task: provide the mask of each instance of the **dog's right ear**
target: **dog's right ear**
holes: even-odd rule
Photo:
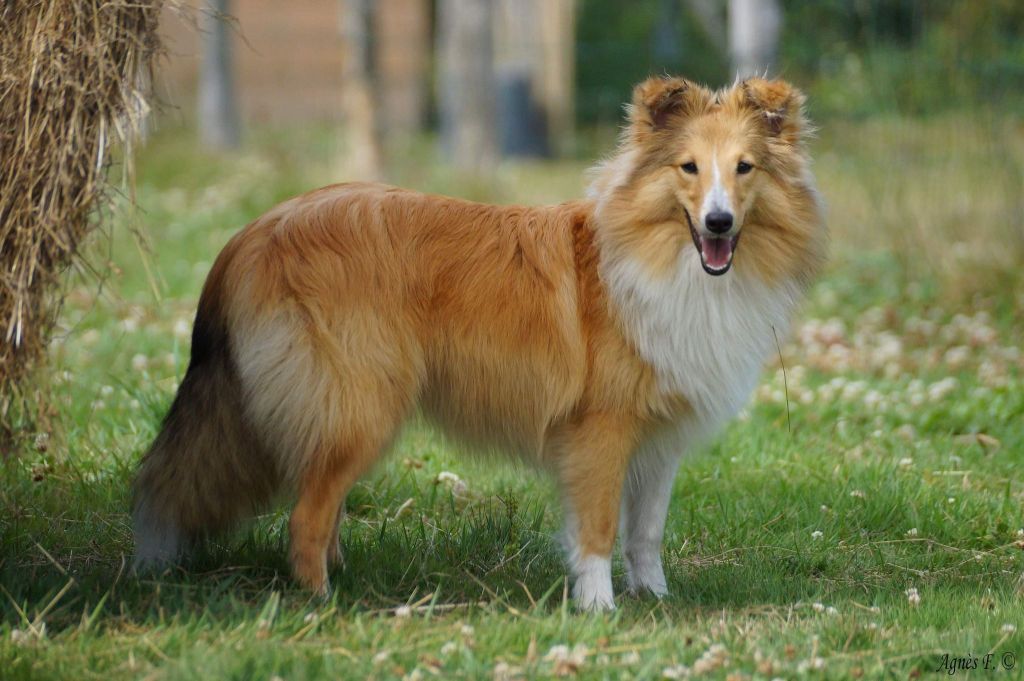
[[[632,102],[629,108],[629,118],[633,128],[638,132],[647,132],[656,131],[666,128],[697,109],[704,89],[683,78],[675,77],[652,77],[634,87]]]

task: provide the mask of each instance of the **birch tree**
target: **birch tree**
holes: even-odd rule
[[[782,10],[778,0],[729,0],[728,15],[729,50],[733,70],[740,79],[759,74],[763,75],[774,67],[777,55],[778,43],[782,25]]]
[[[231,35],[227,23],[230,6],[229,0],[208,0],[200,16],[202,55],[198,93],[198,125],[202,144],[214,148],[225,149],[238,147],[240,140],[240,124],[234,78]]]
[[[384,130],[390,143],[395,138],[404,140],[421,131],[425,123],[428,98],[428,70],[430,63],[430,3],[426,0],[376,0],[376,10],[374,18],[374,54],[377,100]]]
[[[382,159],[377,106],[375,95],[370,47],[372,0],[341,0],[340,12],[343,52],[343,105],[346,146],[342,173],[363,180],[379,180],[382,175]]]
[[[493,0],[439,0],[437,4],[437,50],[439,66],[437,95],[442,149],[451,162],[459,169],[468,172],[488,172],[498,158],[493,58]]]

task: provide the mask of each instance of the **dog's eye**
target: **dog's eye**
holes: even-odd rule
[[[698,171],[697,165],[693,161],[689,162],[683,163],[681,167],[683,171],[689,174],[696,174]]]
[[[749,163],[744,161],[740,161],[737,166],[736,170],[738,174],[745,174],[749,173],[753,169],[753,165]]]

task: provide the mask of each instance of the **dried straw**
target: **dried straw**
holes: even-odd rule
[[[31,370],[41,362],[60,304],[64,274],[76,258],[84,238],[98,222],[98,208],[105,203],[110,146],[116,139],[129,146],[147,111],[144,90],[151,80],[153,62],[160,50],[157,26],[163,0],[5,0],[0,7],[0,143],[0,441],[11,439],[17,414],[26,414],[25,405],[41,405],[42,386],[30,384]]]

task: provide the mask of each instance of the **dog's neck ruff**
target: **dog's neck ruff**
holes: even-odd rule
[[[601,271],[625,334],[640,356],[655,369],[659,387],[665,394],[683,396],[694,410],[694,416],[710,430],[714,430],[744,407],[757,382],[766,360],[776,353],[776,336],[781,340],[787,333],[792,315],[802,296],[802,287],[793,280],[770,286],[742,269],[735,269],[724,276],[713,277],[704,272],[696,249],[687,244],[679,253],[674,269],[668,276],[657,277],[636,261],[623,254],[602,260]]]

